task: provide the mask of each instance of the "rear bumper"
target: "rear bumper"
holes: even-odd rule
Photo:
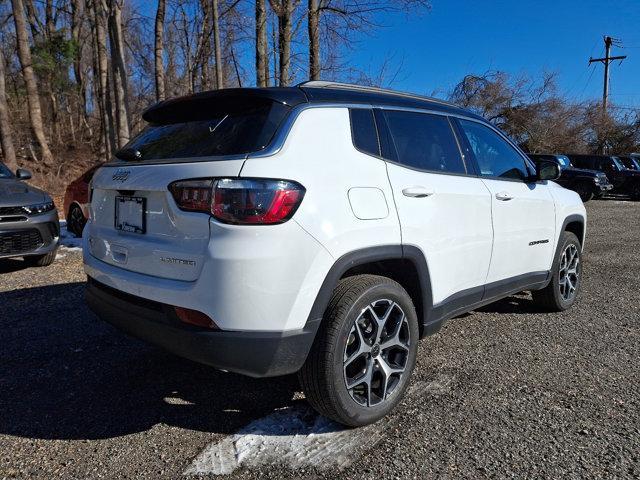
[[[21,257],[36,255],[44,255],[56,249],[58,245],[60,233],[60,229],[57,211],[55,210],[44,214],[21,218],[14,221],[6,221],[0,222],[0,258]]]
[[[320,321],[309,321],[303,330],[280,332],[260,332],[214,331],[181,323],[176,316],[172,306],[148,300],[119,291],[98,282],[89,277],[86,293],[86,300],[91,310],[103,320],[131,335],[161,347],[179,356],[218,368],[254,377],[266,377],[290,374],[299,370],[306,359]]]

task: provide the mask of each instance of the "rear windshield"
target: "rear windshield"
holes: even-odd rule
[[[162,123],[151,123],[115,155],[120,159],[130,161],[177,159],[191,158],[195,159],[215,156],[236,155],[259,151],[268,145],[290,108],[277,102],[259,102],[258,104],[214,109],[203,116],[200,111],[191,118],[182,111],[176,111],[175,118],[169,113],[164,115]]]
[[[12,173],[4,164],[0,162],[0,178],[13,178],[13,174]]]

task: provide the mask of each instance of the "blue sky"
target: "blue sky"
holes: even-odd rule
[[[610,100],[620,105],[640,107],[640,0],[533,1],[529,0],[432,0],[432,10],[418,17],[401,15],[384,18],[385,28],[378,29],[373,36],[361,37],[348,56],[360,69],[374,71],[383,56],[391,57],[396,64],[402,64],[401,72],[391,87],[418,93],[435,93],[443,97],[466,73],[480,73],[490,70],[501,70],[515,75],[522,74],[538,75],[545,70],[557,72],[560,92],[575,100],[601,99],[604,66],[599,63],[588,66],[588,58],[604,56],[603,34],[621,39],[625,48],[612,47],[612,55],[629,55],[620,67],[617,62],[611,66]]]

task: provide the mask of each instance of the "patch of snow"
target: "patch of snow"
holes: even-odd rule
[[[273,465],[279,465],[294,470],[306,467],[313,467],[321,469],[342,469],[357,459],[360,453],[375,446],[398,420],[398,415],[387,416],[375,424],[359,428],[349,429],[315,413],[305,402],[276,411],[267,416],[250,423],[237,432],[207,446],[195,459],[184,473],[186,475],[228,475],[241,466],[251,468]],[[450,378],[436,380],[432,388],[424,382],[417,382],[407,391],[407,395],[412,396],[420,392],[440,393],[451,382]]]
[[[67,231],[66,224],[66,220],[60,220],[60,246],[62,251],[81,252],[82,250],[82,238],[77,238],[71,233]]]

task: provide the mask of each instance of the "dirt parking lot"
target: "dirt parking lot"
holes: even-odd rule
[[[79,251],[63,249],[53,266],[42,269],[24,268],[20,260],[4,262],[0,267],[0,477],[135,478],[170,478],[224,474],[232,478],[505,478],[639,478],[640,470],[640,203],[609,200],[588,202],[589,224],[584,262],[583,290],[577,306],[563,314],[542,314],[533,310],[529,296],[520,294],[449,322],[441,333],[422,342],[410,393],[393,416],[363,430],[344,430],[309,411],[293,377],[259,381],[225,373],[186,361],[127,337],[97,319],[84,307],[84,279]]]

